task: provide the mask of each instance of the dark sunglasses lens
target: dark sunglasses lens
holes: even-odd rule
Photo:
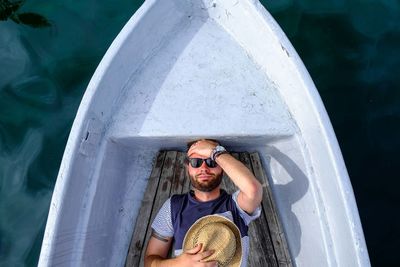
[[[217,163],[213,160],[211,158],[207,158],[209,159],[206,159],[206,165],[211,168],[215,168],[217,165]]]
[[[203,161],[202,159],[196,158],[190,158],[189,161],[191,165],[193,168],[197,168],[201,166]]]

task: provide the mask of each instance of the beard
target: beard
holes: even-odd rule
[[[217,174],[208,174],[213,176],[211,180],[204,182],[198,180],[198,175],[193,176],[189,175],[193,187],[198,190],[202,192],[210,192],[212,191],[220,185],[223,177],[223,174],[221,173]]]

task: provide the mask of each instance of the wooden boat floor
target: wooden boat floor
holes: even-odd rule
[[[186,153],[175,151],[162,151],[158,153],[153,169],[151,173],[134,229],[128,254],[126,260],[126,266],[144,266],[144,259],[145,249],[151,233],[151,224],[158,211],[167,198],[174,194],[181,194],[190,190],[190,183],[185,171],[184,162]],[[242,152],[231,154],[241,161],[253,172],[255,176],[264,186],[264,191],[262,203],[262,212],[260,218],[252,222],[249,227],[250,247],[250,252],[248,260],[248,266],[292,266],[286,240],[276,212],[275,206],[269,185],[268,180],[262,167],[258,153],[252,153]],[[224,177],[221,186],[229,193],[234,193],[237,189],[228,177]]]

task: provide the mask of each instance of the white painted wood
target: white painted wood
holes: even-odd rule
[[[331,124],[312,80],[294,49],[280,28],[257,0],[147,0],[126,25],[110,47],[94,74],[83,98],[69,137],[53,195],[39,262],[39,266],[123,266],[133,230],[132,223],[136,219],[156,152],[161,149],[184,149],[187,141],[202,137],[217,138],[230,149],[258,151],[271,180],[270,184],[287,238],[293,264],[299,266],[369,266],[369,259],[350,181]]]

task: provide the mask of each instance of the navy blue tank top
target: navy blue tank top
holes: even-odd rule
[[[248,236],[248,227],[242,218],[234,200],[232,198],[225,190],[221,190],[220,195],[217,199],[205,202],[197,201],[194,197],[194,192],[192,191],[185,194],[175,195],[171,196],[171,214],[174,233],[175,249],[182,249],[183,241],[186,233],[192,225],[194,223],[199,219],[204,216],[215,214],[222,214],[227,212],[231,213],[234,222],[240,230],[241,237]]]

